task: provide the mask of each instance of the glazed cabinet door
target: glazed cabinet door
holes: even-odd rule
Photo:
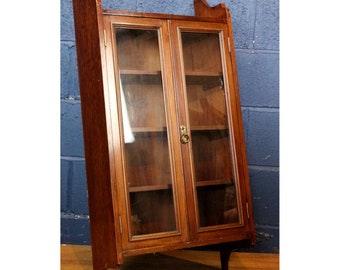
[[[128,17],[108,16],[104,18],[106,38],[107,67],[112,104],[111,113],[114,132],[113,143],[114,147],[116,187],[113,191],[118,218],[116,222],[123,251],[128,250],[180,243],[187,238],[187,224],[182,221],[186,215],[184,190],[183,179],[180,172],[181,168],[179,134],[177,130],[177,123],[175,99],[171,66],[169,38],[166,21],[154,19],[139,19]]]
[[[247,206],[244,182],[245,183],[242,160],[242,153],[239,139],[242,131],[238,129],[240,111],[235,102],[235,94],[227,27],[223,24],[180,21],[172,21],[171,26],[171,39],[174,44],[177,79],[177,95],[181,110],[180,121],[183,128],[183,134],[187,135],[190,140],[182,140],[182,146],[185,168],[187,194],[191,203],[188,208],[193,209],[190,222],[191,232],[191,239],[196,240],[210,239],[222,237],[237,237],[242,238],[247,236]]]

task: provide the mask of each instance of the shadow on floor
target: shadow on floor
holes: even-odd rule
[[[167,256],[162,254],[149,254],[145,255],[142,255],[130,257],[127,257],[124,263],[120,268],[122,270],[130,270],[134,269],[143,270],[151,270],[160,269],[165,270],[169,269],[176,270],[193,270],[191,269],[200,270],[215,270],[219,268],[216,268],[184,260]]]

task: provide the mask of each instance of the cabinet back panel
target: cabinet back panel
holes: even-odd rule
[[[223,126],[227,127],[226,110],[224,90],[219,86],[208,90],[204,90],[202,85],[187,85],[188,106],[191,126]]]
[[[170,189],[168,190],[162,190],[142,192],[130,193],[130,201],[132,214],[131,219],[131,223],[133,226],[133,230],[132,235],[136,235],[147,234],[170,231],[176,231],[176,221],[175,217],[173,200],[172,195],[172,190]]]
[[[162,85],[158,84],[148,83],[146,76],[141,76],[133,81],[128,82],[122,81],[123,88],[130,122],[132,128],[136,127],[155,128],[163,129],[166,125],[163,92]],[[157,81],[161,82],[160,77]]]
[[[184,61],[186,71],[197,71],[220,72],[222,69],[220,57],[219,37],[216,33],[212,34],[206,33],[183,33],[182,36],[183,51]]]
[[[162,137],[166,133],[156,133],[149,134],[136,134],[134,143],[125,144],[126,150],[126,174],[128,181],[128,185],[132,187],[136,186],[157,185],[167,185],[172,183],[171,178],[171,171],[169,157],[169,152],[167,138],[166,136]]]
[[[222,179],[226,182],[232,182],[233,175],[231,159],[229,153],[230,153],[230,149],[228,141],[228,137],[226,137],[226,133],[222,131],[198,131],[196,132],[192,132],[192,139],[193,151],[195,166],[195,171],[196,181],[205,181]]]
[[[197,188],[197,193],[199,204],[200,227],[204,227],[238,222],[238,213],[236,201],[236,197],[235,190],[234,186],[217,185],[201,188]]]
[[[156,30],[147,30],[131,29],[117,28],[116,31],[117,42],[119,59],[118,60],[119,67],[122,69],[145,70],[160,70],[160,60],[158,38],[158,34]]]

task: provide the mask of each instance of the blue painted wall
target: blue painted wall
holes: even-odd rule
[[[238,68],[238,72],[249,169],[253,200],[255,227],[258,241],[256,247],[251,251],[258,252],[279,252],[279,0],[226,0],[226,4],[231,10]],[[61,0],[61,153],[61,242],[71,244],[90,244],[89,225],[89,215],[87,201],[86,179],[79,92],[73,19],[72,0]],[[194,15],[193,0],[178,0],[172,1],[156,0],[103,0],[103,8],[187,15]],[[207,0],[211,6],[219,4],[222,0]]]

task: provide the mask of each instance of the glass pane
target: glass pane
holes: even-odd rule
[[[190,33],[182,32],[183,55],[186,81],[186,90],[191,131],[195,176],[196,193],[198,204],[199,223],[200,227],[219,225],[238,222],[239,218],[234,180],[233,164],[227,114],[225,91],[225,87],[223,84],[223,73],[221,61],[221,51],[220,47],[219,34],[215,33]]]
[[[165,113],[163,86],[162,82],[158,36],[157,30],[149,30],[117,28],[116,31],[118,63],[120,75],[121,103],[125,145],[125,178],[129,193],[129,208],[131,235],[141,235],[176,230],[176,222],[169,151],[168,136]]]

